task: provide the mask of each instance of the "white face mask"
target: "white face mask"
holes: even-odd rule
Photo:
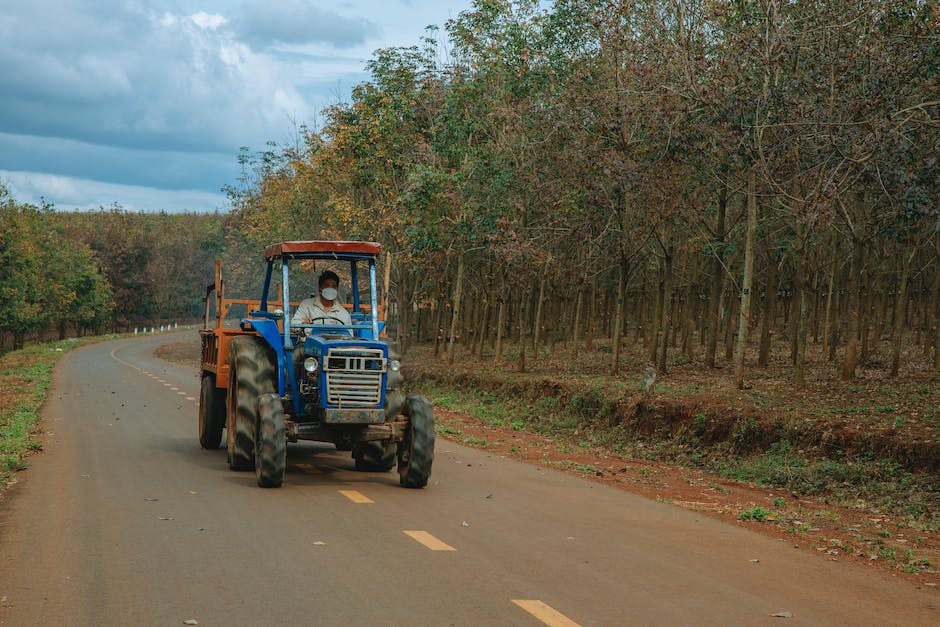
[[[328,287],[321,290],[321,297],[325,300],[333,301],[337,299],[338,293],[336,288]]]

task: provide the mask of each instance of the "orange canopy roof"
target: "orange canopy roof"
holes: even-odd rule
[[[359,241],[288,241],[266,246],[265,251],[266,260],[287,255],[322,254],[342,254],[375,255],[379,254],[381,247],[379,243]]]

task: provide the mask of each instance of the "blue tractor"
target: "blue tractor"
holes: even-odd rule
[[[384,323],[378,301],[376,267],[381,245],[371,242],[343,241],[286,241],[266,247],[267,269],[260,301],[226,298],[220,263],[216,263],[215,283],[207,288],[204,328],[200,331],[202,344],[199,437],[202,448],[219,449],[225,430],[229,467],[233,470],[255,470],[259,487],[279,487],[284,481],[288,441],[311,440],[333,443],[339,450],[351,450],[357,471],[385,472],[397,463],[401,486],[418,489],[427,485],[434,456],[434,419],[430,403],[420,395],[403,396],[399,359],[382,338]],[[318,317],[308,321],[292,322],[291,278],[314,275],[327,265],[348,279],[346,315]],[[235,327],[224,323],[234,305],[247,305],[249,314]],[[215,321],[210,319],[214,303]]]

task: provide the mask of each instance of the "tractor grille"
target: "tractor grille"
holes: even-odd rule
[[[386,360],[381,349],[341,348],[329,348],[325,361],[327,403],[341,407],[362,407],[379,405],[381,398],[382,375],[386,370]]]

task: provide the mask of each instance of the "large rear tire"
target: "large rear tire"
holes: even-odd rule
[[[255,433],[258,420],[258,399],[263,394],[274,392],[274,359],[269,348],[258,336],[240,336],[232,339],[229,345],[228,362],[229,368],[227,414],[227,438],[228,462],[230,469],[240,471],[254,470],[255,465]]]
[[[409,395],[405,400],[403,407],[403,414],[410,419],[404,440],[398,448],[398,468],[401,485],[408,488],[422,488],[426,486],[430,477],[434,454],[435,431],[432,406],[426,398],[416,395]]]
[[[226,413],[225,390],[221,390],[216,387],[216,376],[212,373],[203,373],[201,384],[198,420],[199,440],[202,448],[210,450],[218,449],[221,445],[223,428],[226,421]]]
[[[387,472],[395,465],[398,447],[395,442],[373,441],[355,443],[352,453],[355,461],[355,470],[365,472]]]
[[[255,466],[258,485],[263,488],[273,488],[280,487],[283,483],[286,467],[286,439],[284,414],[282,401],[276,394],[268,393],[258,397],[258,425],[255,435]]]

